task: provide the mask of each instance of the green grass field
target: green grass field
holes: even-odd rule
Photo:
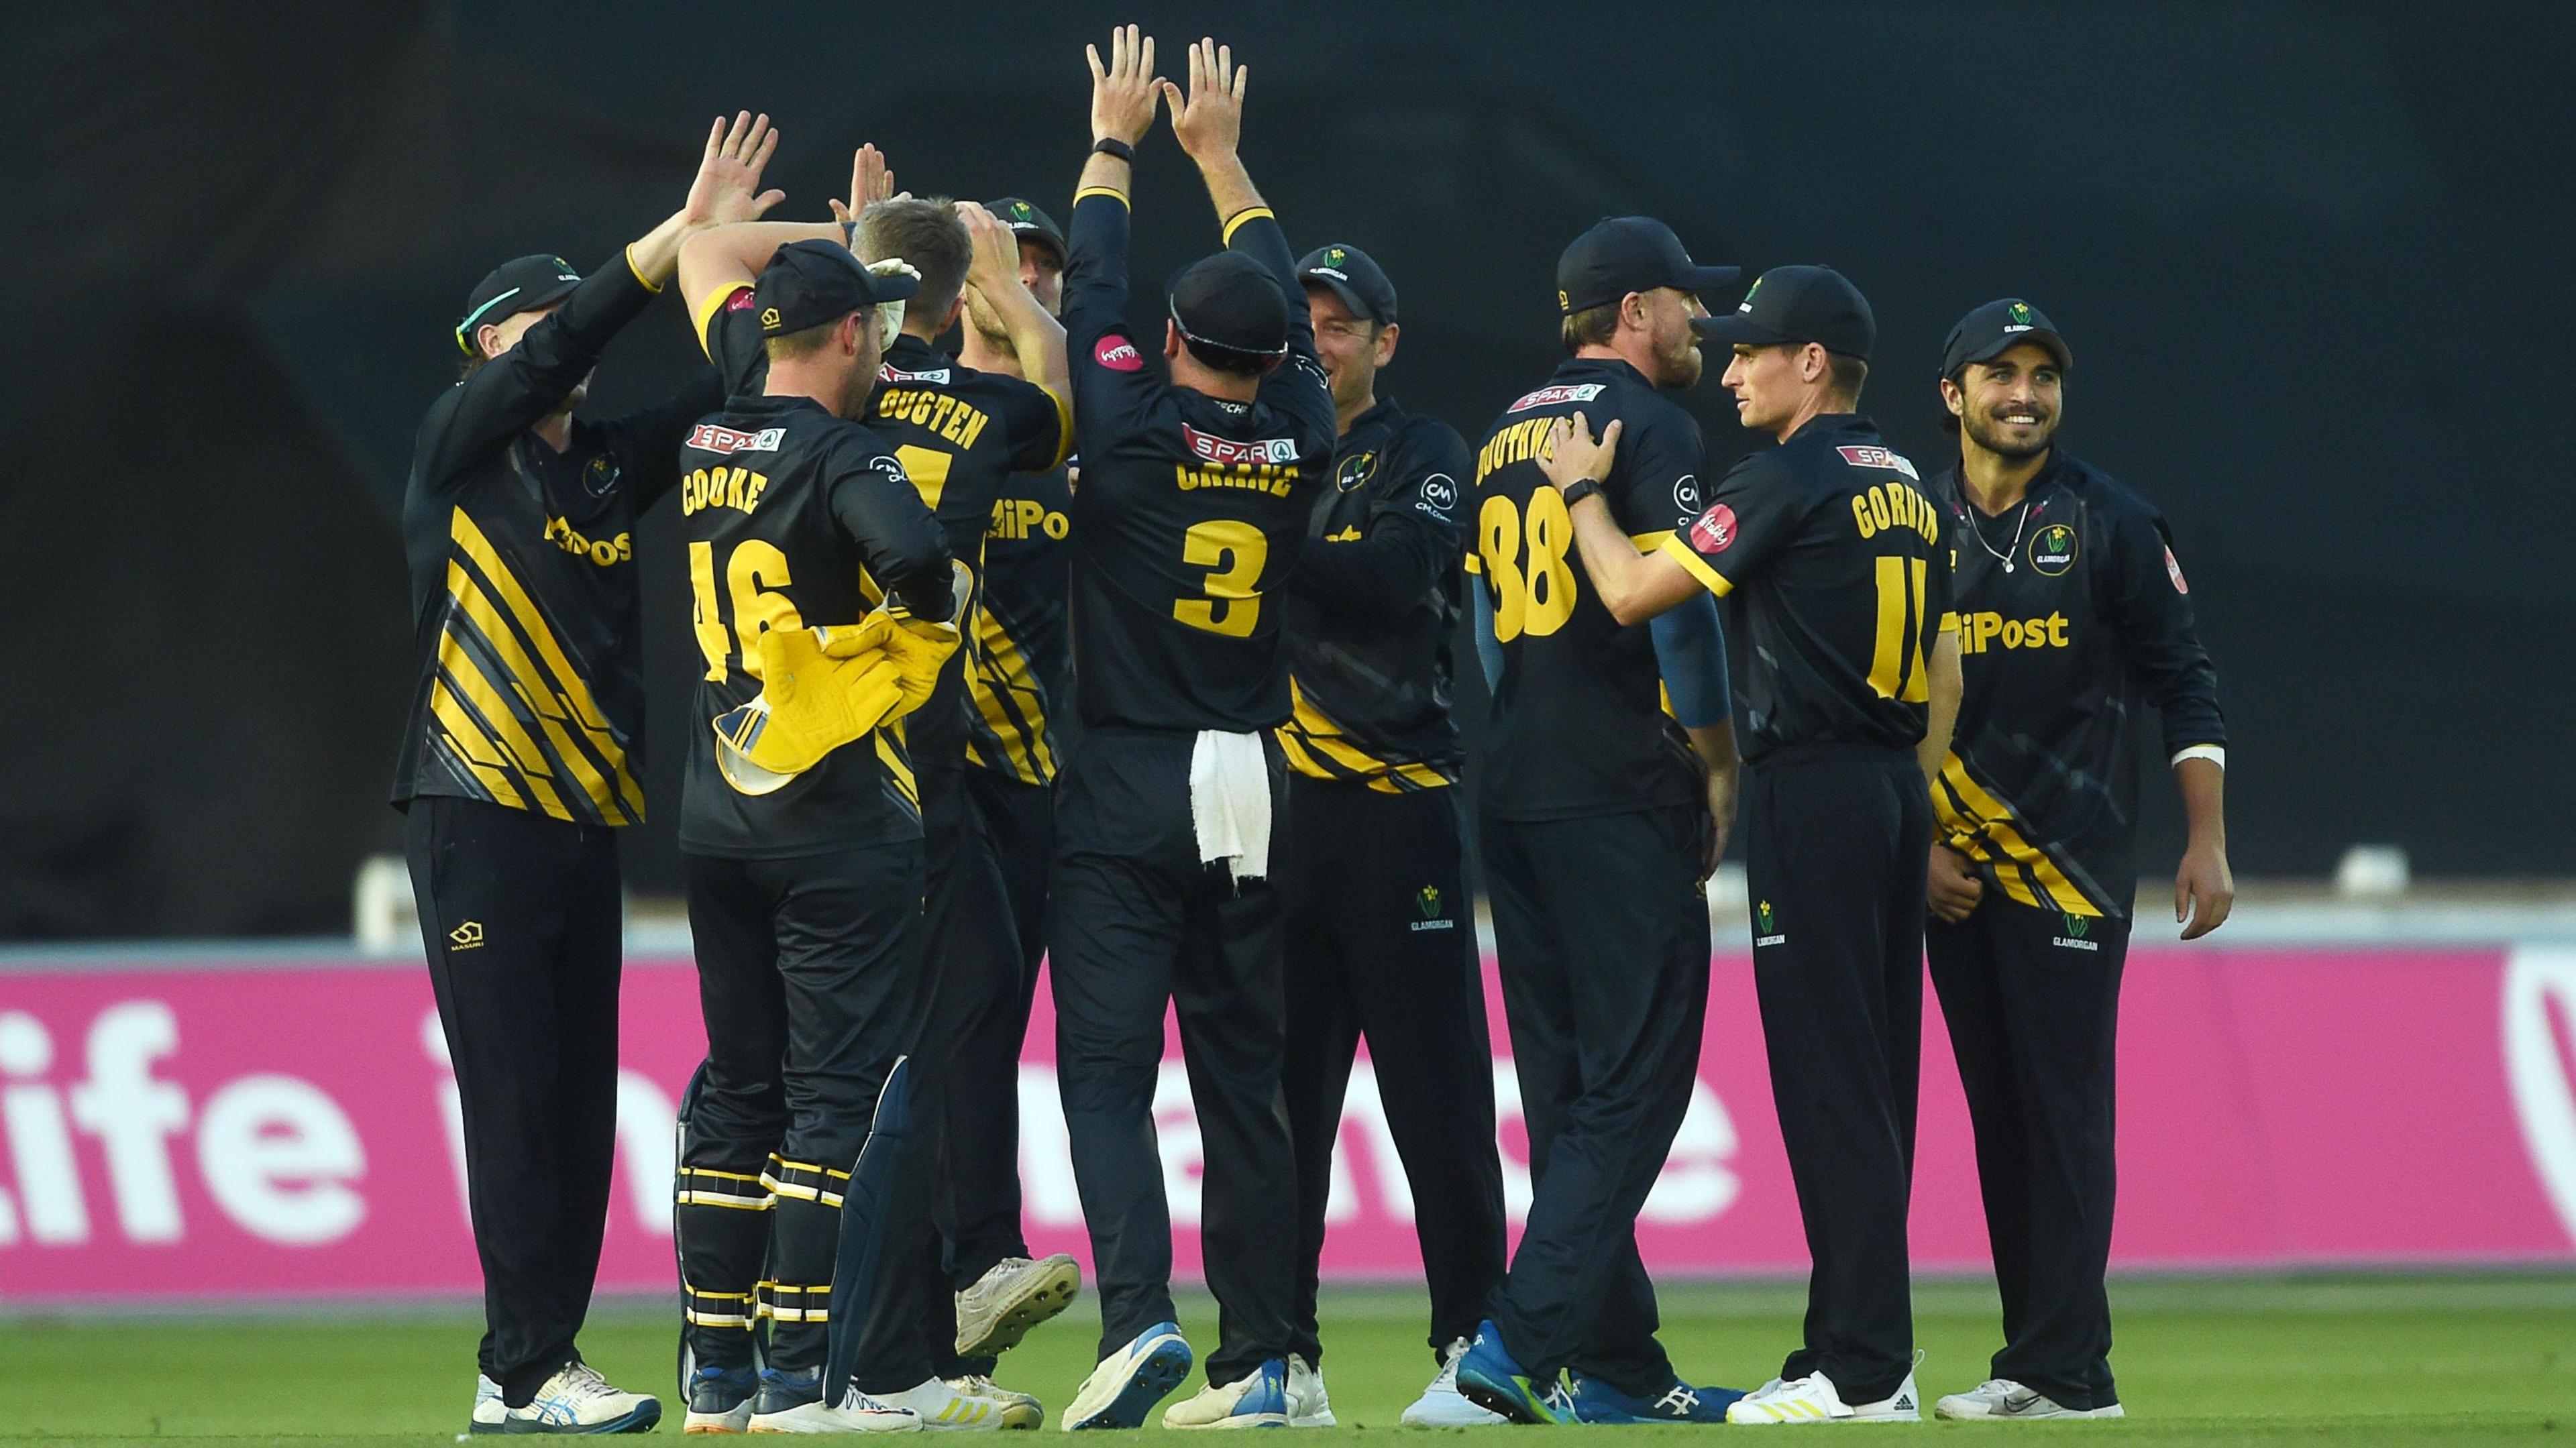
[[[1861,1430],[1904,1437],[2008,1435],[2139,1444],[2480,1442],[2541,1439],[2576,1430],[2576,1277],[2131,1281],[2115,1285],[2118,1372],[2130,1419],[2102,1424],[1888,1426]],[[449,1444],[463,1425],[470,1399],[475,1320],[453,1307],[231,1316],[0,1317],[0,1361],[8,1364],[0,1440],[95,1445],[187,1440],[201,1444]],[[1346,1443],[1389,1444],[1432,1436],[1392,1425],[1430,1373],[1419,1293],[1391,1289],[1335,1292],[1326,1303],[1327,1376]],[[1798,1323],[1799,1293],[1780,1285],[1680,1286],[1664,1292],[1665,1338],[1683,1372],[1700,1381],[1749,1387],[1775,1371]],[[1917,1290],[1921,1386],[1927,1398],[1979,1382],[1997,1337],[1990,1288],[1936,1283]],[[602,1308],[584,1339],[587,1356],[622,1385],[669,1393],[672,1331],[662,1313],[630,1305]],[[1005,1360],[1003,1379],[1060,1406],[1089,1367],[1095,1309],[1087,1298]],[[1570,1433],[1669,1436],[1680,1429],[1518,1430],[1524,1448]],[[1214,1342],[1212,1303],[1185,1302],[1183,1324],[1200,1347]]]

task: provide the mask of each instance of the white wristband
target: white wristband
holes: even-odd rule
[[[2197,759],[2208,760],[2223,770],[2226,765],[2226,753],[2223,746],[2208,744],[2188,746],[2172,756],[2171,765],[2178,766],[2186,760]]]

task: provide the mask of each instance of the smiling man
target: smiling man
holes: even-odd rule
[[[2211,662],[2195,636],[2192,606],[2162,518],[2138,497],[2056,445],[2072,349],[2046,316],[2025,300],[2007,297],[1972,310],[1947,338],[1940,387],[1961,461],[1929,484],[1954,532],[1965,683],[1956,737],[1932,790],[1940,840],[1930,852],[1929,961],[1969,1102],[2007,1340],[1981,1387],[1940,1399],[1937,1416],[1964,1419],[2122,1417],[2107,1357],[2112,1336],[2104,1282],[2114,1200],[2114,1049],[2118,998],[2136,883],[2132,857],[2138,784],[2134,728],[2152,702],[2189,820],[2189,842],[2175,881],[2175,917],[2190,940],[2218,927],[2233,903],[2223,817],[2225,738]]]
[[[1453,637],[1461,603],[1459,488],[1469,473],[1466,445],[1453,428],[1377,394],[1378,372],[1395,357],[1400,334],[1395,286],[1363,250],[1339,243],[1313,251],[1297,265],[1340,427],[1331,489],[1320,489],[1287,603],[1294,715],[1277,733],[1290,771],[1285,893],[1287,1041],[1283,1080],[1297,1165],[1300,1243],[1289,1392],[1293,1425],[1333,1423],[1321,1376],[1316,1297],[1335,1139],[1357,1042],[1366,1035],[1389,1127],[1417,1203],[1416,1221],[1432,1303],[1430,1345],[1441,1371],[1402,1422],[1454,1426],[1497,1421],[1456,1392],[1454,1368],[1504,1267],[1505,1229],[1488,1034],[1456,801],[1463,751],[1450,711]]]

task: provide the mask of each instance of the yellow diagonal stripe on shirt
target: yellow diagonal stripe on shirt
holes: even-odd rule
[[[614,822],[625,818],[607,780],[564,729],[562,704],[544,685],[541,672],[481,588],[461,564],[451,558],[447,590],[461,611],[480,631],[512,676],[511,684],[533,714],[558,757],[568,766],[602,816]],[[473,661],[459,656],[451,666],[460,669],[473,668]]]
[[[642,794],[627,768],[625,757],[593,699],[588,685],[570,663],[529,594],[499,558],[498,552],[462,508],[453,510],[452,537],[494,587],[556,681],[556,691],[617,781],[617,791],[634,819],[643,818]]]
[[[2070,881],[2052,859],[2025,839],[2012,824],[2009,807],[1969,777],[1961,758],[1953,751],[1944,761],[1941,778],[1956,797],[1973,832],[1991,841],[2011,861],[2029,871],[2055,908],[2070,914],[2099,917],[2104,912]]]

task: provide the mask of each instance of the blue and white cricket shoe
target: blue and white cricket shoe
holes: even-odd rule
[[[538,1388],[527,1406],[506,1409],[503,1431],[512,1434],[607,1434],[648,1432],[658,1423],[662,1410],[658,1398],[617,1389],[586,1363],[576,1360],[559,1369]]]
[[[500,1385],[486,1375],[478,1373],[474,1401],[469,1420],[468,1433],[475,1435],[504,1432],[507,1411]]]
[[[747,1365],[730,1369],[700,1365],[687,1381],[684,1433],[745,1433],[757,1406],[758,1377],[754,1369]]]
[[[1740,1390],[1718,1387],[1695,1387],[1675,1379],[1668,1388],[1651,1397],[1630,1394],[1599,1378],[1569,1369],[1569,1391],[1580,1423],[1596,1425],[1624,1425],[1678,1423],[1726,1423],[1728,1407],[1747,1394]]]
[[[1514,1422],[1564,1425],[1578,1422],[1572,1397],[1555,1381],[1538,1382],[1505,1350],[1497,1326],[1490,1319],[1481,1323],[1476,1337],[1456,1363],[1456,1382],[1459,1393],[1476,1405]]]
[[[1094,1429],[1134,1429],[1142,1426],[1148,1412],[1186,1377],[1195,1357],[1175,1322],[1162,1322],[1151,1327],[1098,1363],[1059,1418],[1063,1431]]]
[[[1235,1382],[1208,1385],[1190,1399],[1175,1404],[1163,1415],[1163,1427],[1176,1430],[1286,1428],[1290,1420],[1287,1386],[1288,1365],[1285,1359],[1270,1359]]]

